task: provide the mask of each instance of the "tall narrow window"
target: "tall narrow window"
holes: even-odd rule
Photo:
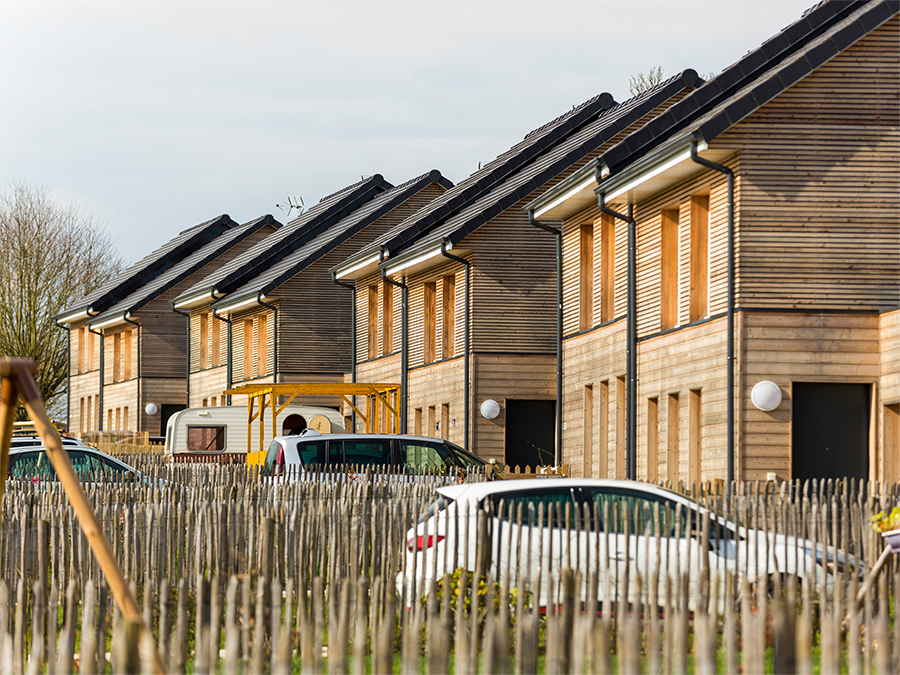
[[[609,438],[609,424],[610,388],[609,381],[605,379],[600,385],[598,408],[599,416],[598,425],[599,429],[598,448],[598,472],[596,477],[601,478],[607,478],[609,475],[609,462],[608,458]]]
[[[107,410],[107,430],[112,430],[116,428],[113,425],[113,409],[111,408]]]
[[[80,400],[79,419],[79,434],[83,436],[85,429],[85,398],[81,396]]]
[[[601,249],[600,253],[601,257],[600,264],[601,322],[607,322],[615,318],[615,222],[612,216],[604,213],[601,218]]]
[[[428,428],[425,434],[427,436],[435,436],[436,426],[436,410],[435,406],[429,406],[427,412],[427,420]]]
[[[593,322],[593,289],[594,257],[593,250],[594,228],[593,221],[588,221],[581,224],[580,229],[579,254],[579,324],[580,330],[585,330],[591,327]]]
[[[95,369],[95,351],[94,347],[95,343],[94,338],[94,334],[87,329],[86,336],[87,362],[87,370],[92,371]]]
[[[221,355],[221,343],[220,339],[221,335],[221,321],[215,318],[214,314],[210,311],[209,319],[211,326],[211,366],[216,367],[220,365]]]
[[[700,483],[702,476],[702,402],[701,389],[690,390],[689,399],[689,480],[695,483]]]
[[[423,420],[423,412],[422,408],[416,408],[414,412],[414,434],[421,436],[423,432],[422,428]]]
[[[268,315],[264,314],[260,314],[258,318],[257,343],[257,376],[261,377],[267,374],[267,360],[268,320]]]
[[[667,455],[667,478],[674,486],[680,478],[680,454],[679,450],[680,436],[680,406],[679,393],[668,394],[667,401],[666,421],[667,425],[667,445],[666,449]]]
[[[124,361],[123,368],[125,381],[131,379],[132,375],[133,351],[133,339],[134,329],[124,332]]]
[[[423,355],[424,363],[430,363],[436,360],[436,282],[428,282],[424,284],[424,334]]]
[[[656,482],[658,478],[658,448],[659,416],[659,399],[656,397],[647,398],[647,420],[646,424],[647,434],[647,451],[646,455],[647,467],[646,473],[648,482]]]
[[[253,319],[244,319],[243,342],[243,379],[251,379],[253,375],[253,363],[252,359],[253,351]]]
[[[123,430],[129,430],[129,406],[124,406],[123,409]]]
[[[200,322],[199,341],[199,368],[203,370],[207,369],[209,365],[208,355],[209,345],[209,324],[208,314],[205,312],[199,315]]]
[[[900,468],[900,404],[886,404],[883,409],[884,417],[883,423],[884,453],[884,460],[883,477],[885,481],[895,476]]]
[[[441,405],[441,422],[440,437],[445,440],[449,440],[450,420],[450,403],[445,403]]]
[[[378,285],[369,285],[368,290],[368,359],[375,359],[378,355]]]
[[[91,431],[95,429],[95,425],[93,417],[92,396],[87,396],[86,400],[85,431]]]
[[[385,282],[382,303],[382,354],[386,355],[393,352],[393,334],[394,330],[393,321],[393,286]]]
[[[121,419],[121,407],[115,409],[115,430],[122,430]]]
[[[113,337],[113,382],[117,382],[121,380],[121,359],[122,355],[121,342],[121,333],[115,333]]]
[[[90,420],[90,424],[93,425],[93,429],[99,430],[102,422],[102,411],[100,407],[99,398],[99,394],[94,396],[94,409],[96,412],[96,422],[91,413],[90,398],[88,402],[88,416]]]
[[[708,279],[709,275],[708,252],[709,208],[709,195],[696,195],[691,198],[691,205],[690,298],[690,322],[697,321],[708,316]]]
[[[442,358],[449,358],[454,356],[455,350],[455,275],[447,275],[443,277],[442,292]]]
[[[78,364],[77,373],[83,373],[86,369],[86,329],[84,327],[78,330]]]
[[[661,218],[660,247],[661,274],[660,281],[660,301],[661,329],[665,330],[676,326],[678,322],[678,262],[679,240],[678,236],[679,220],[679,209],[668,209],[662,211]]]
[[[594,417],[593,410],[594,396],[593,385],[584,385],[583,404],[583,466],[582,473],[583,477],[593,477],[594,450]]]
[[[624,377],[616,377],[616,401],[615,405],[616,413],[616,436],[615,445],[616,449],[615,464],[615,477],[619,479],[623,479],[627,477],[626,468],[626,382]]]

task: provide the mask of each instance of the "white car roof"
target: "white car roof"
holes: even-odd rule
[[[637,481],[612,479],[565,478],[535,478],[459,484],[439,487],[436,492],[452,500],[479,501],[486,497],[516,491],[545,488],[576,487],[599,487],[636,490],[655,496],[681,501],[685,504],[697,505],[694,501],[687,497],[654,485]]]

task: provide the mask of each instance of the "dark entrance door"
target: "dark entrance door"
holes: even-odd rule
[[[159,435],[165,435],[169,418],[178,411],[184,410],[187,406],[180,404],[162,404],[160,414],[160,428]]]
[[[505,450],[506,463],[510,466],[531,467],[555,464],[555,400],[506,400],[506,427]]]
[[[870,386],[864,384],[814,383],[792,383],[792,479],[853,478],[868,479],[870,400]]]

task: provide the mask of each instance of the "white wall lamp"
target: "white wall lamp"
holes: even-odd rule
[[[480,411],[483,417],[490,420],[496,419],[499,415],[501,411],[499,403],[492,399],[486,399],[481,405]]]
[[[159,411],[159,409],[157,405],[153,403],[148,403],[145,407],[145,413],[151,416],[155,416]]]
[[[753,388],[750,395],[751,401],[756,408],[765,412],[769,412],[778,408],[782,401],[782,392],[779,386],[775,383],[769,380],[765,380],[757,383]]]

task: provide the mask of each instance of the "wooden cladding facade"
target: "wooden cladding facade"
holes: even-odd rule
[[[745,480],[793,477],[793,390],[798,383],[864,385],[871,394],[868,459],[869,479],[896,480],[900,475],[900,162],[900,21],[895,18],[709,143],[711,148],[730,151],[723,163],[735,172],[736,313],[735,426],[735,478]],[[685,480],[725,478],[727,438],[727,185],[723,174],[699,168],[695,174],[633,205],[637,229],[637,475],[638,479]],[[582,280],[585,223],[592,223],[595,262],[603,239],[599,210],[593,206],[563,222],[564,294],[564,459],[576,475],[617,476],[617,383],[625,371],[626,224],[615,222],[616,320],[607,324],[597,311],[604,286],[597,261],[588,284]],[[766,413],[751,403],[750,390],[763,379],[777,383],[785,398],[775,410]],[[593,325],[584,325],[585,289],[592,287]]]

